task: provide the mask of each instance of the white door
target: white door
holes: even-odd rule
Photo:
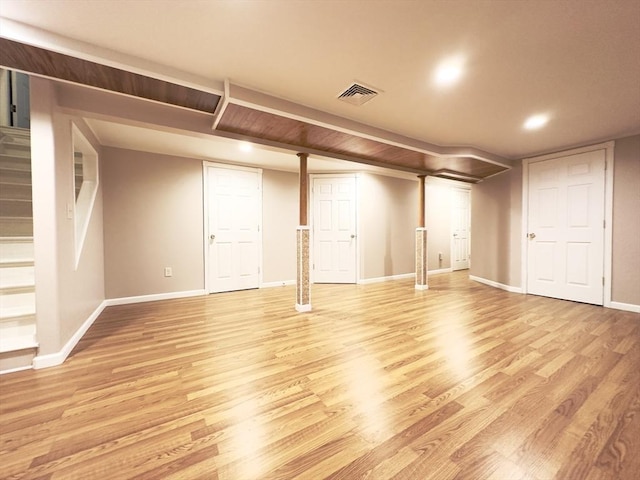
[[[313,178],[313,279],[315,283],[356,283],[356,176],[318,176]]]
[[[527,287],[528,293],[601,305],[603,304],[604,254],[605,150],[598,150],[529,164],[528,209]]]
[[[469,268],[470,241],[470,190],[458,188],[452,188],[452,214],[451,218],[452,230],[451,260],[452,270],[460,270]]]
[[[207,193],[208,197],[206,239],[208,246],[208,291],[213,293],[255,288],[259,287],[260,277],[261,174],[259,170],[247,170],[207,167]]]

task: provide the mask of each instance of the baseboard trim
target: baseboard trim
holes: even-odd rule
[[[203,289],[202,290],[198,290],[175,292],[127,297],[115,298],[106,300],[106,305],[109,306],[125,305],[129,304],[149,302],[162,300],[166,300],[184,298],[207,295],[207,291]]]
[[[63,363],[82,337],[102,312],[107,306],[107,300],[101,302],[101,303],[74,334],[67,342],[60,351],[52,354],[34,356],[33,363],[33,369],[40,369],[59,365]]]
[[[428,285],[420,285],[416,284],[414,288],[416,289],[414,290],[422,291],[427,290],[429,289]]]
[[[640,313],[640,305],[638,305],[612,301],[608,306],[609,308],[627,311],[636,313]]]
[[[296,280],[287,280],[285,281],[268,282],[260,284],[260,288],[268,288],[281,287],[294,285],[296,284]]]
[[[0,370],[0,376],[3,375],[22,371],[26,370],[30,370],[34,368],[32,365],[26,365],[28,366],[17,367],[9,369],[4,370]]]
[[[299,304],[296,303],[295,308],[296,311],[301,313],[310,312],[312,309],[311,304],[307,304],[303,305]]]
[[[434,275],[448,273],[452,273],[454,269],[450,268],[443,268],[445,269],[428,270],[428,275]]]
[[[363,285],[369,284],[378,283],[389,281],[400,280],[415,278],[415,273],[411,273],[394,275],[382,277],[377,277],[359,280],[357,283]]]
[[[489,286],[507,291],[511,293],[517,293],[522,294],[523,292],[521,287],[516,287],[507,285],[497,282],[479,277],[471,275],[469,275],[469,279]]]

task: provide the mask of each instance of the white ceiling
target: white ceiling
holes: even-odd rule
[[[95,57],[116,58],[125,64],[221,92],[224,79],[330,113],[438,145],[467,145],[513,159],[640,133],[640,0],[493,1],[467,0],[452,1],[358,0],[295,1],[291,0],[159,0],[139,1],[117,0],[0,0],[0,16],[86,43],[83,49]],[[458,85],[440,89],[431,81],[436,64],[453,54],[462,57],[466,69]],[[384,92],[360,108],[338,101],[335,97],[355,79]],[[538,131],[523,131],[522,124],[529,115],[548,112],[551,121]]]

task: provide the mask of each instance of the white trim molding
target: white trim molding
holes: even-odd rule
[[[610,308],[620,310],[632,312],[636,313],[640,313],[640,305],[631,304],[620,302],[615,301],[611,301],[609,305],[608,305]]]
[[[415,271],[410,273],[400,274],[388,276],[381,277],[377,277],[362,279],[358,280],[357,284],[363,285],[370,284],[379,283],[389,281],[411,279],[415,277]]]
[[[294,279],[292,280],[270,282],[261,283],[260,288],[271,288],[278,287],[291,286],[295,286],[296,284],[296,280]]]
[[[112,306],[123,305],[156,301],[184,298],[207,295],[207,291],[203,289],[196,290],[175,292],[127,297],[115,298],[106,300],[106,306]]]
[[[504,290],[511,293],[516,293],[520,294],[524,293],[522,288],[520,287],[511,286],[507,285],[497,282],[472,275],[469,275],[469,279],[492,287]]]
[[[55,353],[44,355],[37,355],[33,360],[33,369],[39,369],[56,366],[63,363],[80,340],[106,307],[108,301],[104,300],[85,321],[80,327],[66,343],[60,351]]]

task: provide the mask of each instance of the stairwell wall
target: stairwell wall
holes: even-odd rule
[[[67,111],[62,111],[57,107],[55,83],[33,76],[31,80],[32,154],[33,203],[37,326],[37,337],[40,347],[33,366],[39,368],[62,363],[80,337],[104,307],[104,277],[102,188],[99,186],[83,250],[77,268],[75,268],[75,231],[74,220],[67,215],[67,209],[75,200],[73,180],[73,149],[71,128],[73,120],[101,157],[100,145],[84,122]]]

